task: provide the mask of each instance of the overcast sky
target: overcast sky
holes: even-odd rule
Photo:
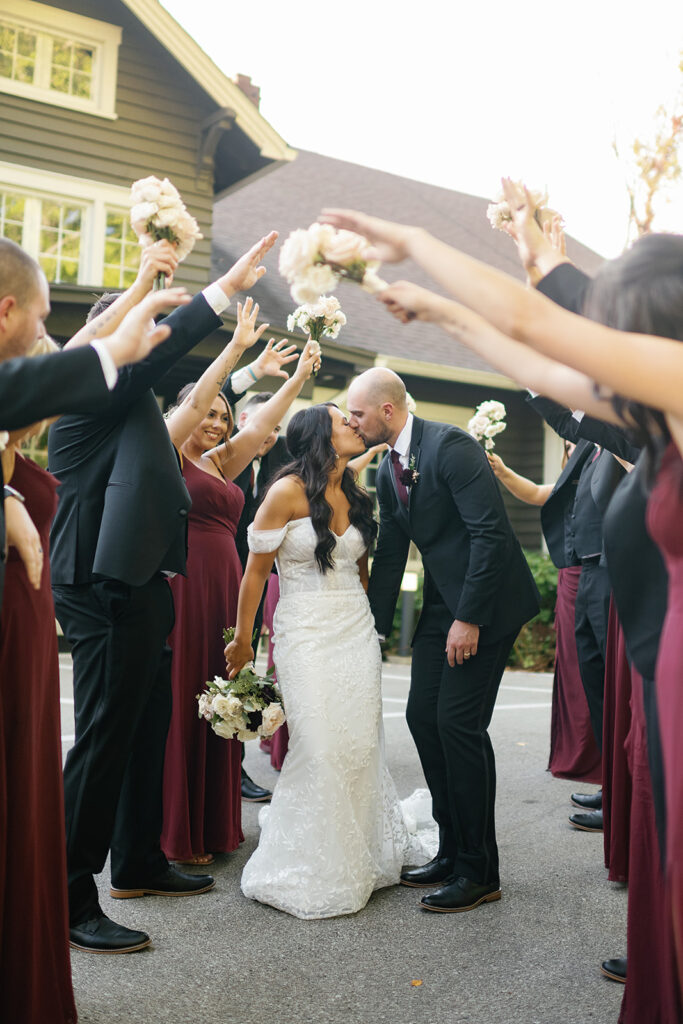
[[[261,112],[290,145],[487,198],[496,192],[501,174],[525,179],[529,186],[549,189],[551,205],[563,213],[569,232],[607,257],[619,254],[625,243],[628,211],[623,170],[611,150],[614,136],[625,153],[634,137],[647,138],[658,105],[672,100],[683,78],[676,68],[683,45],[683,0],[530,0],[460,3],[449,0],[347,0],[333,5],[320,0],[262,0],[258,3],[221,4],[219,0],[162,0],[165,6],[229,77],[247,73],[261,89]],[[661,229],[683,231],[683,182],[658,222]]]

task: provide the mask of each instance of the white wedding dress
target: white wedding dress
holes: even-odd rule
[[[278,551],[276,562],[279,575],[280,597],[274,619],[274,658],[285,707],[289,731],[289,749],[269,808],[262,809],[260,843],[242,872],[242,893],[300,918],[326,918],[360,911],[375,889],[397,884],[404,863],[423,863],[432,853],[422,845],[418,835],[409,836],[393,782],[385,764],[381,696],[381,654],[372,616],[356,563],[366,549],[361,535],[353,525],[335,542],[334,568],[322,574],[313,556],[318,539],[309,517],[292,521],[279,531],[257,531],[249,526],[249,547],[256,553]]]

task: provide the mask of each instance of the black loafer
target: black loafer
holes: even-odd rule
[[[426,910],[441,912],[463,912],[471,910],[484,903],[497,901],[501,899],[501,892],[499,883],[489,884],[478,884],[463,877],[459,877],[421,899],[421,907]]]
[[[574,805],[581,808],[589,810],[602,810],[602,792],[601,790],[596,793],[592,794],[575,793],[571,794],[571,800]]]
[[[603,814],[602,810],[589,811],[591,812],[573,814],[569,816],[569,821],[576,829],[589,832],[603,832]]]
[[[241,777],[241,795],[243,800],[249,802],[266,802],[270,800],[273,792],[258,785],[248,776],[246,772],[242,768]]]
[[[169,864],[165,872],[141,884],[127,886],[119,885],[111,887],[110,894],[113,898],[124,899],[141,897],[147,895],[176,896],[189,896],[209,891],[214,887],[215,881],[213,876],[184,873]]]
[[[608,978],[614,981],[624,984],[626,983],[627,960],[626,956],[621,958],[613,958],[602,962],[601,967],[601,972]]]
[[[103,914],[70,927],[70,946],[75,949],[98,954],[115,954],[128,953],[140,950],[150,945],[151,941],[150,937],[144,932],[130,929],[115,923]]]
[[[441,885],[453,875],[453,867],[454,863],[452,859],[436,857],[426,864],[415,868],[405,870],[401,873],[400,880],[402,885],[413,887],[432,887]]]

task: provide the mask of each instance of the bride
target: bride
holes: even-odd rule
[[[384,762],[379,643],[365,592],[368,579],[368,548],[377,532],[370,499],[346,464],[366,447],[336,405],[324,404],[303,409],[290,420],[286,441],[293,460],[270,487],[249,531],[250,556],[240,592],[235,639],[225,650],[229,676],[234,676],[253,656],[251,640],[254,617],[275,556],[280,580],[280,597],[274,621],[274,659],[285,705],[289,730],[289,750],[263,826],[259,845],[244,869],[241,886],[245,895],[301,918],[325,918],[359,911],[375,889],[397,884],[409,841],[396,791]]]

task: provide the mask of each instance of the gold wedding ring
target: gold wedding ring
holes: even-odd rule
[[[471,652],[467,652],[462,656],[467,659],[471,657]]]

